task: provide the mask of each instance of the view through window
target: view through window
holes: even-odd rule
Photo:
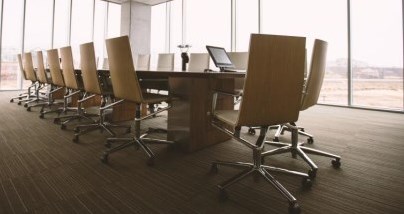
[[[347,62],[348,57],[347,42],[347,6],[346,1],[316,0],[308,0],[304,1],[296,0],[285,0],[281,1],[273,0],[267,0],[262,2],[263,22],[262,33],[302,36],[307,38],[306,44],[308,68],[309,69],[314,39],[320,39],[328,42],[327,61],[326,72],[319,100],[320,103],[328,103],[348,105],[348,88],[347,75],[348,71]]]
[[[366,1],[368,0],[353,0],[352,3],[352,62],[353,87],[353,105],[381,108],[398,109],[403,109],[403,43],[402,0],[392,0],[388,1],[378,0]]]
[[[0,83],[0,89],[3,90],[16,89],[20,88],[22,75],[19,70],[17,58],[17,54],[22,53],[22,40],[23,6],[24,0],[3,0],[3,16],[2,25],[1,58]]]

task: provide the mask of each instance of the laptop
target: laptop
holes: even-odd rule
[[[206,47],[209,54],[213,61],[215,65],[215,66],[219,68],[221,72],[228,71],[232,71],[228,69],[230,68],[234,68],[235,67],[233,63],[231,61],[225,49],[221,47],[209,46],[208,44]]]

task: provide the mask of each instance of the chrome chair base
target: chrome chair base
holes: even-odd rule
[[[148,138],[147,137],[149,134],[157,132],[158,133],[165,133],[166,130],[158,128],[157,129],[149,128],[149,130],[142,134],[140,134],[140,122],[170,108],[171,106],[166,107],[146,116],[142,117],[140,116],[141,114],[140,106],[138,103],[136,106],[135,121],[135,133],[134,137],[126,138],[108,138],[105,146],[109,148],[109,149],[104,152],[101,157],[101,161],[104,163],[108,163],[108,159],[109,155],[113,153],[121,150],[131,146],[136,146],[137,149],[142,148],[149,158],[146,163],[150,166],[154,165],[155,156],[151,149],[146,144],[156,144],[175,145],[174,141],[165,140]],[[110,148],[113,142],[125,142],[113,148]]]
[[[131,131],[131,126],[129,125],[120,125],[112,124],[108,122],[102,122],[98,121],[98,122],[91,124],[85,124],[76,126],[74,130],[75,131],[75,135],[72,141],[76,143],[79,142],[79,136],[89,133],[96,130],[106,131],[112,136],[116,136],[115,132],[112,131],[111,128],[124,128],[126,129],[126,133],[130,133]],[[82,129],[84,129],[83,131],[79,131]]]
[[[301,135],[308,137],[307,139],[307,143],[311,144],[314,143],[314,136],[308,133],[306,133],[303,127],[296,126],[296,124],[292,123],[290,124],[298,128],[298,133]],[[286,130],[290,131],[290,129],[286,127],[288,126],[282,125],[278,125],[276,126],[277,130],[276,133],[275,133],[273,141],[278,142],[279,142],[279,137],[284,134],[285,129]]]
[[[272,145],[280,148],[273,149],[262,153],[262,157],[263,157],[291,152],[293,158],[300,157],[312,168],[307,172],[311,179],[315,179],[318,167],[307,155],[306,153],[323,156],[326,157],[333,158],[332,162],[331,162],[334,168],[339,168],[341,164],[340,161],[341,157],[330,153],[311,148],[304,146],[306,142],[298,142],[298,135],[301,134],[299,128],[294,126],[290,125],[292,127],[288,127],[292,134],[292,143],[284,143],[272,141],[265,141],[265,144]]]
[[[131,146],[135,146],[138,148],[136,149],[142,148],[147,155],[148,156],[147,165],[151,166],[154,165],[155,156],[151,149],[146,145],[149,144],[159,144],[172,145],[176,143],[174,141],[162,140],[158,139],[146,138],[146,136],[150,133],[145,133],[139,137],[125,138],[108,138],[106,143],[106,147],[110,147],[111,143],[118,142],[125,142],[120,145],[105,151],[101,157],[101,161],[104,163],[108,163],[108,158],[110,154],[121,150]]]
[[[240,181],[246,177],[253,174],[262,177],[287,199],[289,203],[289,213],[300,213],[300,207],[298,203],[296,198],[273,177],[269,172],[277,172],[292,175],[298,176],[302,178],[302,183],[303,187],[310,188],[312,184],[309,174],[304,173],[270,166],[262,164],[263,158],[263,146],[268,127],[261,127],[260,135],[257,140],[256,144],[252,144],[240,138],[240,129],[238,129],[233,133],[222,127],[213,123],[215,127],[230,135],[235,139],[253,150],[253,163],[237,162],[232,162],[216,161],[212,163],[211,168],[211,172],[216,173],[218,172],[218,165],[240,168],[244,169],[243,171],[227,180],[217,186],[220,191],[220,198],[225,199],[228,197],[225,189],[236,183]]]

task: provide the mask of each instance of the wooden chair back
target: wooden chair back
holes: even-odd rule
[[[320,94],[325,73],[326,63],[326,58],[328,43],[322,40],[316,39],[314,45],[312,55],[310,68],[310,72],[307,77],[306,86],[303,93],[302,101],[301,110],[304,110],[314,105],[316,105]]]
[[[191,53],[188,67],[188,71],[204,71],[204,69],[209,69],[210,57],[208,53]]]
[[[246,70],[248,65],[248,52],[228,52],[228,55],[234,66],[234,69],[239,70]]]
[[[305,47],[306,39],[302,37],[282,36],[276,35],[251,34],[248,64],[243,94],[238,117],[237,126],[267,126],[297,121],[300,108],[304,77],[305,55]]]
[[[30,53],[24,53],[23,58],[24,62],[23,60],[24,69],[26,73],[27,77],[27,79],[33,81],[33,82],[37,81],[36,75],[35,72],[33,65],[32,54]]]
[[[174,53],[161,53],[158,55],[157,70],[162,71],[173,71],[174,69]]]
[[[102,93],[100,88],[98,76],[97,71],[96,58],[95,56],[94,43],[92,42],[83,44],[80,45],[81,71],[81,75],[83,80],[84,90],[87,92],[100,95]]]
[[[61,60],[63,77],[65,82],[65,86],[68,88],[73,89],[79,89],[78,87],[76,78],[74,70],[74,64],[71,47],[69,46],[61,48],[60,47]]]
[[[47,57],[49,65],[50,72],[51,74],[52,83],[57,86],[61,87],[65,87],[64,80],[61,69],[60,64],[58,50],[56,49],[50,49],[52,50],[47,50]]]
[[[22,55],[21,54],[17,54],[17,59],[19,66],[20,72],[26,81],[27,79],[28,81],[27,76],[23,67],[22,59]]]
[[[110,75],[112,83],[114,93],[114,97],[138,103],[142,103],[143,99],[138,79],[136,74],[132,56],[130,44],[128,36],[119,37],[106,40],[106,44],[107,50],[110,69]]]
[[[136,64],[136,70],[143,70],[148,71],[150,68],[150,54],[139,54],[137,55]]]
[[[46,73],[42,51],[38,51],[36,52],[37,58],[37,77],[39,82],[42,83],[49,83],[48,80]]]

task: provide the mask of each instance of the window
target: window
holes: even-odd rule
[[[121,5],[113,3],[108,3],[108,38],[119,37],[121,34],[120,29],[121,31]]]
[[[363,106],[394,109],[403,109],[403,35],[402,31],[403,27],[402,18],[402,1],[396,0],[387,1],[377,0],[372,1],[360,0],[353,0],[351,8],[352,14],[352,64],[353,86],[353,104]]]
[[[236,25],[236,44],[235,51],[248,51],[249,47],[250,35],[252,33],[258,33],[258,18],[259,20],[258,11],[258,0],[236,0],[236,15],[235,19]]]
[[[54,35],[53,48],[58,48],[62,47],[67,46],[69,45],[70,23],[70,12],[71,0],[57,0],[56,2],[55,0],[54,25]]]
[[[41,50],[46,50],[51,48],[52,34],[52,28],[53,6],[53,0],[32,0],[26,1],[25,22],[25,35],[24,48],[24,52],[31,52]]]
[[[0,82],[0,89],[4,90],[13,89],[19,89],[21,86],[21,81],[22,75],[20,71],[16,55],[22,52],[22,36],[23,14],[24,0],[3,0],[3,11],[2,30],[1,53],[1,59]]]
[[[310,61],[314,39],[321,39],[328,42],[327,61],[326,73],[321,93],[319,98],[319,102],[346,105],[348,104],[347,59],[348,50],[347,49],[347,6],[346,1],[335,1],[313,0],[300,1],[298,0],[285,0],[281,1],[273,0],[262,1],[263,20],[262,33],[301,36],[307,37],[307,57],[308,67]]]
[[[72,7],[72,15],[71,38],[71,43],[73,54],[73,58],[75,62],[75,66],[78,68],[80,59],[79,48],[79,44],[87,43],[93,41],[93,4],[94,0],[73,0]]]
[[[98,0],[95,3],[94,27],[94,41],[95,55],[97,59],[98,68],[99,67],[103,65],[99,64],[103,62],[103,58],[106,57],[105,44],[106,27],[107,15],[107,8],[108,4],[107,2]]]
[[[192,46],[189,52],[207,52],[206,45],[218,46],[223,47],[227,50],[231,50],[231,0],[205,0],[203,1],[187,1],[186,4],[186,42]]]
[[[166,22],[166,15],[167,5],[168,4],[165,3],[154,6],[152,6],[151,11],[151,51],[150,68],[153,69],[157,67],[157,58],[159,53],[165,53],[166,51],[166,31],[167,27]]]
[[[175,53],[175,57],[174,70],[181,70],[181,63],[182,63],[180,54],[180,50],[177,46],[183,43],[182,32],[183,28],[182,27],[182,12],[183,14],[182,7],[183,1],[181,0],[175,0],[168,3],[170,6],[170,35],[169,52],[174,53]]]

